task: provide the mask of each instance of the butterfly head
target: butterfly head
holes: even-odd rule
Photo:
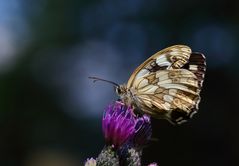
[[[116,86],[115,90],[117,94],[120,98],[121,101],[125,104],[129,106],[131,106],[134,102],[133,100],[131,91],[129,90],[125,84],[117,86]]]
[[[124,85],[119,85],[115,87],[115,89],[116,93],[120,96],[122,96],[127,93],[127,90],[126,85],[122,84]]]

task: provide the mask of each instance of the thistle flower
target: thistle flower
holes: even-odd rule
[[[141,164],[141,160],[142,150],[144,146],[149,140],[151,137],[152,130],[151,128],[150,117],[146,115],[140,116],[136,116],[133,111],[134,111],[132,107],[125,105],[122,101],[117,101],[109,106],[104,112],[102,123],[102,127],[106,143],[106,145],[98,156],[96,160],[97,165],[102,166],[122,166],[126,165],[133,166],[135,165],[140,166]]]
[[[99,155],[96,160],[97,164],[97,166],[119,166],[120,164],[119,158],[115,151],[111,148],[113,147],[107,146],[106,147],[105,146]]]
[[[135,128],[135,133],[132,139],[132,143],[134,147],[138,148],[142,148],[145,144],[147,144],[150,139],[151,139],[152,131],[150,119],[150,117],[146,115],[141,116],[143,117],[137,119],[137,122]]]
[[[135,120],[133,116],[132,115],[132,109],[123,105],[121,102],[116,102],[114,105],[110,105],[106,110],[103,117],[102,126],[106,142],[109,145],[111,145],[115,148],[117,148],[127,141],[134,133],[135,131]]]
[[[147,143],[151,136],[151,130],[150,119],[149,117],[145,115],[141,117],[137,117],[133,112],[133,109],[120,101],[116,101],[115,103],[111,105],[106,109],[103,117],[102,124],[103,131],[105,138],[107,144],[112,146],[113,148],[117,149],[122,146],[122,145],[127,144],[127,148],[129,145],[133,147],[135,146],[139,147]]]

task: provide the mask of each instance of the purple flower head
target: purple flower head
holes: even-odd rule
[[[147,144],[150,139],[152,134],[152,130],[151,125],[150,117],[146,115],[141,116],[143,117],[138,118],[137,123],[135,127],[135,131],[136,130],[134,135],[132,139],[132,142],[135,147],[141,147],[146,144]]]
[[[102,126],[105,138],[107,144],[112,146],[117,149],[118,148],[124,144],[134,144],[131,146],[137,146],[145,144],[147,141],[151,136],[151,132],[150,119],[149,117],[145,115],[141,117],[137,117],[133,112],[133,109],[120,101],[116,101],[115,103],[111,105],[106,109],[103,117]]]
[[[115,103],[111,105],[106,109],[104,114],[103,119],[102,125],[105,138],[107,144],[113,145],[116,149],[117,148],[127,141],[130,137],[134,134],[135,130],[136,121],[133,115],[132,108],[128,107],[127,107],[122,103],[118,101],[115,102]]]

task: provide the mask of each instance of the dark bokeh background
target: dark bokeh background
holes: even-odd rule
[[[143,163],[155,161],[164,166],[178,165],[191,166],[222,166],[239,165],[239,112],[238,108],[239,90],[239,59],[238,54],[239,2],[232,0],[220,0],[216,1],[200,0],[193,1],[187,0],[176,1],[160,0],[130,0],[126,1],[118,0],[90,0],[86,1],[78,0],[40,0],[36,1],[26,0],[0,0],[0,7],[0,166],[72,166],[83,165],[83,161],[88,157],[96,157],[104,144],[101,128],[101,120],[103,109],[117,98],[110,85],[101,83],[94,84],[86,77],[91,76],[98,76],[121,83],[126,82],[132,71],[148,57],[157,51],[171,45],[178,44],[187,44],[195,51],[203,52],[206,56],[208,65],[199,113],[189,122],[180,126],[173,126],[162,120],[153,120],[153,136],[159,140],[150,144],[145,150],[143,156]]]

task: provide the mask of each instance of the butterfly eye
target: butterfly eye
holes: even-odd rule
[[[116,87],[116,89],[115,89],[117,94],[121,94],[121,90],[120,87]]]

